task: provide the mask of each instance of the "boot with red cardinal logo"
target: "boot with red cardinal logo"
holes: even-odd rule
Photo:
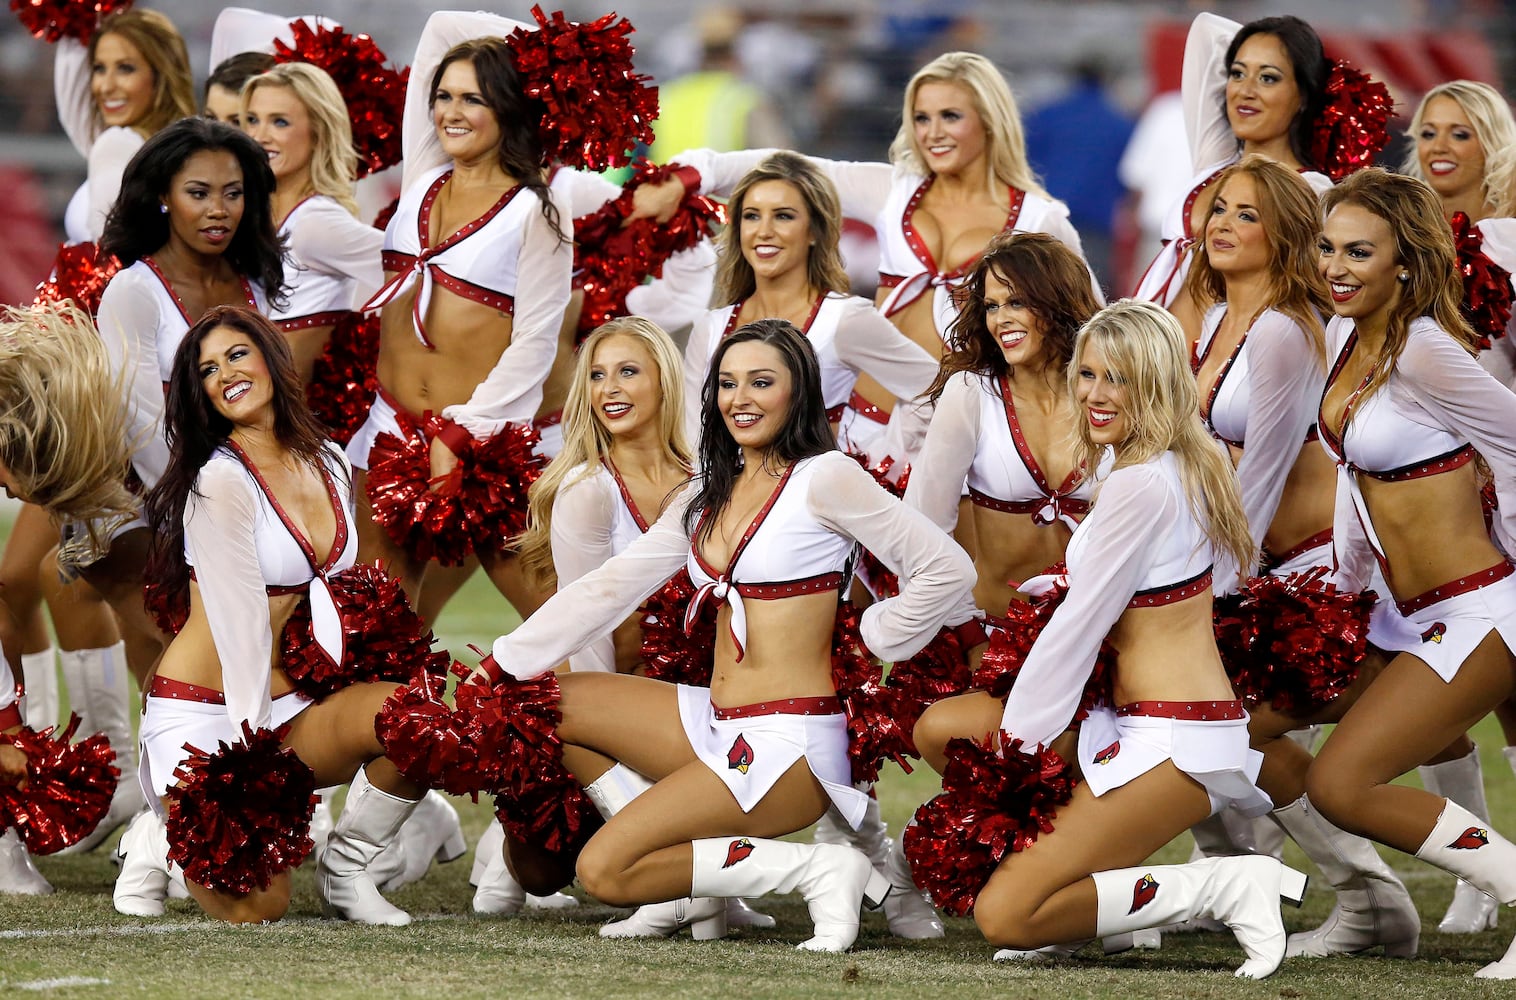
[[[1462,757],[1436,764],[1424,765],[1418,769],[1424,788],[1431,793],[1458,803],[1478,817],[1487,819],[1489,814],[1478,748],[1471,745],[1470,751]],[[1495,900],[1469,883],[1460,879],[1456,884],[1452,901],[1437,929],[1444,933],[1472,934],[1497,928],[1499,905]]]
[[[1516,846],[1498,833],[1485,821],[1452,801],[1447,801],[1430,835],[1416,852],[1416,856],[1465,880],[1506,905],[1516,904]],[[1501,960],[1486,966],[1476,973],[1476,978],[1499,979],[1516,979],[1516,941]]]
[[[1286,937],[1279,908],[1281,898],[1298,906],[1305,893],[1306,876],[1269,857],[1257,855],[1208,859],[1183,865],[1152,866],[1093,873],[1097,894],[1097,936],[1109,936],[1177,922],[1202,915],[1217,917],[1229,926],[1249,958],[1235,973],[1237,977],[1260,979],[1273,973],[1284,958]]]

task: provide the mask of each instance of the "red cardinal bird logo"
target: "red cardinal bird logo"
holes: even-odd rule
[[[1108,763],[1116,757],[1120,751],[1120,741],[1118,740],[1094,755],[1093,762],[1097,764],[1104,764]]]
[[[1450,849],[1473,850],[1486,846],[1489,842],[1488,832],[1485,828],[1470,827],[1457,837],[1454,841],[1447,845]]]
[[[735,769],[745,775],[754,761],[754,753],[744,735],[740,734],[729,750],[727,756],[729,769]]]
[[[1437,622],[1421,634],[1421,638],[1423,642],[1431,642],[1440,643],[1446,631],[1445,623]]]
[[[722,867],[723,869],[728,868],[745,859],[755,850],[754,845],[747,837],[730,842],[726,860]]]
[[[1135,883],[1133,895],[1133,901],[1128,914],[1134,913],[1143,908],[1155,899],[1159,885],[1151,874],[1146,874]]]

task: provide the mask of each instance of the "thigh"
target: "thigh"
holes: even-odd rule
[[[447,567],[439,565],[428,565],[425,577],[425,582],[418,596],[415,610],[429,626],[435,622],[448,602],[467,582],[479,567],[477,558],[469,557],[461,566]]]
[[[1312,725],[1335,723],[1341,720],[1384,669],[1388,658],[1383,651],[1370,647],[1366,652],[1357,677],[1342,694],[1313,713],[1295,714],[1281,712],[1268,705],[1258,705],[1249,708],[1249,734],[1257,739],[1266,740]]]
[[[386,700],[400,685],[385,683],[360,683],[344,688],[307,708],[293,719],[285,742],[316,774],[318,788],[350,781],[358,767],[384,753],[375,731],[374,720]]]
[[[59,530],[45,510],[38,506],[27,503],[21,506],[13,523],[0,559],[0,583],[4,588],[13,613],[19,615],[31,613],[40,597],[37,586],[38,569],[45,555],[59,543]]]
[[[694,751],[685,735],[679,712],[676,685],[633,675],[601,673],[569,673],[560,675],[562,721],[557,729],[564,742],[593,750],[623,763],[651,779],[658,780],[696,761]]]
[[[998,732],[1004,709],[1003,702],[981,689],[941,700],[929,706],[918,721],[913,733],[913,739],[924,760],[940,774],[946,762],[945,750],[947,742],[954,738],[969,738],[981,741]]]

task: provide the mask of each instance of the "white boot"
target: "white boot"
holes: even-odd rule
[[[889,879],[892,888],[883,906],[892,935],[904,939],[920,940],[942,938],[945,934],[944,926],[928,895],[916,885],[913,874],[900,844],[885,837],[886,847],[882,865],[875,863]]]
[[[753,909],[746,901],[739,897],[728,897],[726,901],[726,923],[728,928],[748,928],[758,930],[768,930],[776,927],[776,921],[773,916]]]
[[[437,791],[429,791],[420,801],[416,809],[402,826],[398,837],[369,867],[370,875],[382,893],[389,893],[424,877],[433,861],[448,863],[462,856],[468,850],[456,808]]]
[[[151,810],[146,810],[134,817],[122,837],[117,851],[123,862],[113,890],[113,903],[116,911],[125,915],[141,917],[162,917],[165,911],[164,902],[166,898],[185,898],[187,893],[183,884],[183,871],[169,861],[169,847],[164,819]]]
[[[578,900],[573,896],[559,892],[543,896],[529,895],[511,874],[504,858],[505,834],[500,822],[490,822],[478,841],[471,879],[476,889],[471,905],[474,912],[483,915],[514,915],[524,907],[530,909],[566,909],[578,906]]]
[[[1506,905],[1516,904],[1516,847],[1481,819],[1456,803],[1448,800],[1432,831],[1416,853],[1417,857],[1469,882]],[[1475,974],[1476,978],[1499,979],[1516,979],[1516,941],[1503,958],[1484,967]]]
[[[1418,769],[1424,788],[1431,793],[1451,800],[1487,822],[1489,815],[1477,745],[1464,757],[1434,765],[1423,765]],[[1499,905],[1493,898],[1461,879],[1456,884],[1452,901],[1438,927],[1441,933],[1470,934],[1497,928]]]
[[[860,905],[876,908],[882,904],[890,888],[888,879],[873,868],[866,857],[854,849],[838,845],[801,844],[758,838],[741,837],[694,840],[691,895],[697,897],[757,896],[769,892],[802,892],[814,924],[815,935],[799,946],[802,950],[845,952],[857,938]]]
[[[339,785],[317,790],[318,802],[314,808],[310,826],[310,835],[314,844],[312,858],[319,859],[324,850],[334,825],[331,809],[331,799]]]
[[[996,951],[992,958],[995,963],[1044,963],[1070,957],[1081,949],[1088,942],[1087,940],[1068,944],[1046,946],[1041,948],[1024,950],[1018,949],[1001,949]]]
[[[59,722],[60,703],[59,686],[54,649],[50,647],[38,652],[21,654],[21,664],[25,693],[22,709],[25,725],[39,732]]]
[[[1306,877],[1269,857],[1247,856],[1209,859],[1184,865],[1152,866],[1093,873],[1097,894],[1097,935],[1104,937],[1181,921],[1203,913],[1226,922],[1249,958],[1235,973],[1237,977],[1261,979],[1275,972],[1284,957],[1286,937],[1279,908],[1281,898],[1298,906],[1305,893]]]
[[[720,898],[685,898],[641,906],[628,918],[603,925],[598,934],[604,938],[670,937],[688,925],[695,940],[713,940],[725,937],[727,930],[726,919],[727,901]]]
[[[361,782],[356,778],[317,867],[317,886],[327,915],[367,924],[405,926],[411,922],[410,916],[383,899],[366,868],[397,835],[400,827],[418,803],[386,792],[367,782],[365,772],[360,768]]]
[[[81,716],[80,734],[104,733],[116,755],[115,764],[120,769],[120,778],[108,812],[91,833],[60,853],[83,853],[99,847],[111,833],[134,818],[147,805],[137,775],[137,742],[131,727],[132,704],[130,683],[123,642],[107,648],[61,651],[59,657],[72,708]]]
[[[12,829],[0,834],[0,894],[35,895],[50,895],[54,890],[33,864],[29,854],[17,831]]]
[[[477,887],[480,883],[486,869],[493,857],[502,854],[505,837],[503,826],[497,821],[492,820],[485,828],[476,844],[469,880],[470,885]]]
[[[1337,904],[1323,925],[1311,931],[1289,935],[1286,956],[1324,957],[1336,954],[1353,954],[1382,946],[1387,957],[1407,958],[1416,956],[1420,930],[1419,916],[1409,893],[1370,841],[1334,827],[1302,797],[1270,815],[1318,867],[1327,882],[1337,890]]]

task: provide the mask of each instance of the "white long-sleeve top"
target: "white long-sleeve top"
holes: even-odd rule
[[[269,318],[286,330],[333,312],[346,312],[360,307],[383,283],[382,253],[385,233],[360,221],[331,197],[314,195],[299,202],[279,225],[279,234],[286,240],[285,277],[286,304],[270,311]],[[307,325],[328,325],[310,321]]]
[[[276,41],[281,41],[290,46],[294,45],[293,21],[303,21],[313,29],[342,27],[338,21],[319,15],[284,16],[236,6],[224,8],[217,17],[212,32],[208,71],[213,72],[226,59],[242,52],[253,51],[274,54]]]
[[[900,595],[872,605],[862,613],[861,634],[868,648],[884,660],[895,661],[915,655],[943,625],[959,624],[976,615],[971,593],[975,578],[972,563],[953,540],[883,490],[858,464],[838,451],[808,460],[816,466],[808,481],[803,509],[819,523],[863,545],[900,576]],[[684,526],[685,512],[698,487],[686,486],[648,531],[611,559],[559,591],[515,631],[494,641],[492,654],[503,669],[520,679],[540,675],[610,632],[685,565],[691,551],[691,539]]]
[[[127,127],[102,127],[90,89],[91,71],[87,47],[77,39],[63,38],[55,45],[54,90],[60,123],[74,146],[88,163],[87,179],[71,198],[65,211],[65,237],[71,243],[98,241],[102,235],[106,219],[119,194],[123,174],[128,163],[145,142],[144,136]]]

